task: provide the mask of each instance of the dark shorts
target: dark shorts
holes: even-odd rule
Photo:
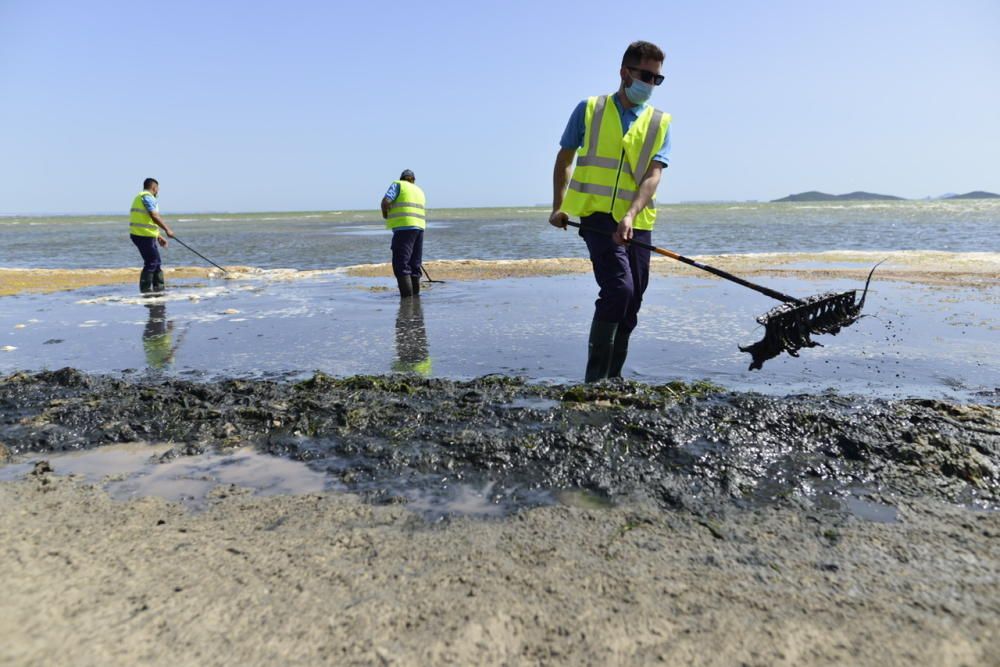
[[[641,307],[642,298],[649,281],[650,251],[631,244],[624,246],[617,245],[609,234],[581,230],[580,235],[587,243],[595,278],[600,288],[599,295],[595,303],[594,319],[606,322],[618,322],[621,330],[631,332],[637,324],[637,315]],[[582,225],[613,232],[618,226],[610,214],[597,213],[581,218]],[[651,244],[652,234],[647,230],[634,230],[634,240]]]
[[[396,277],[407,276],[421,276],[423,229],[394,230],[391,244],[393,272]]]
[[[148,237],[129,234],[133,243],[138,249],[144,261],[143,272],[158,272],[161,268],[161,258],[157,241],[157,237]]]

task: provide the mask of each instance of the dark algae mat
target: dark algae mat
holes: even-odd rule
[[[784,503],[812,506],[860,497],[892,505],[892,497],[925,497],[992,509],[1000,500],[1000,407],[917,398],[895,400],[829,393],[781,397],[732,392],[708,383],[644,384],[621,379],[594,385],[544,385],[505,376],[488,376],[466,382],[395,375],[335,378],[321,373],[299,382],[237,379],[209,382],[84,374],[69,368],[39,373],[16,373],[0,379],[0,457],[81,450],[124,441],[174,445],[161,459],[249,445],[261,452],[303,461],[374,502],[402,502],[410,491],[445,495],[454,484],[490,485],[495,501],[514,508],[538,502],[539,493],[570,489],[611,501],[642,498],[663,507],[713,513],[726,507]]]

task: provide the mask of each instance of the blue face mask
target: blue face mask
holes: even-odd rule
[[[635,105],[642,105],[650,99],[653,91],[653,85],[641,81],[637,79],[633,79],[633,83],[625,88],[625,93],[628,99]]]

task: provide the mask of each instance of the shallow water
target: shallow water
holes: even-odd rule
[[[211,493],[230,485],[249,490],[258,495],[294,495],[316,493],[339,487],[328,476],[311,469],[303,463],[244,449],[223,454],[213,453],[182,457],[163,462],[157,460],[170,446],[138,443],[129,445],[115,445],[89,451],[45,456],[53,473],[59,475],[74,475],[91,484],[101,484],[113,499],[123,500],[152,496],[183,503],[192,508],[203,507]],[[0,481],[8,481],[24,477],[32,472],[37,456],[23,462],[0,466]]]
[[[418,301],[401,303],[389,279],[351,278],[334,272],[291,279],[288,273],[265,274],[246,280],[177,281],[164,297],[143,298],[124,286],[103,286],[62,293],[3,298],[0,333],[0,373],[70,367],[97,373],[152,372],[208,379],[230,377],[293,377],[319,370],[337,376],[410,372],[438,377],[469,378],[498,372],[545,382],[579,381],[585,361],[586,339],[596,289],[591,276],[579,275],[447,283],[428,286]],[[748,371],[749,356],[736,348],[757,340],[763,332],[754,319],[774,305],[772,300],[719,280],[653,276],[623,375],[648,382],[707,379],[728,388],[784,395],[827,390],[883,396],[923,396],[994,402],[1000,358],[996,343],[999,324],[996,290],[948,289],[903,283],[874,283],[862,320],[837,335],[815,337],[824,347],[802,350],[799,359],[784,355],[767,363],[762,371]],[[861,287],[851,281],[773,278],[768,285],[796,296]]]

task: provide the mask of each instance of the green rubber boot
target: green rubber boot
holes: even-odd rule
[[[162,270],[158,270],[153,274],[152,285],[152,290],[155,292],[161,292],[165,290],[165,282],[164,273]]]
[[[397,276],[397,282],[401,298],[406,298],[414,296],[413,286],[410,275],[406,275],[402,276]]]
[[[412,292],[413,296],[419,296],[420,290],[420,275],[410,276],[411,280],[412,288]]]
[[[588,359],[585,374],[585,382],[595,382],[609,377],[611,360],[618,323],[612,323],[593,320],[590,332],[588,347]]]
[[[140,275],[139,286],[141,293],[145,294],[153,291],[153,273],[143,270]]]
[[[631,331],[626,331],[620,328],[615,335],[608,376],[612,378],[620,378],[623,366],[627,356],[629,342]]]

